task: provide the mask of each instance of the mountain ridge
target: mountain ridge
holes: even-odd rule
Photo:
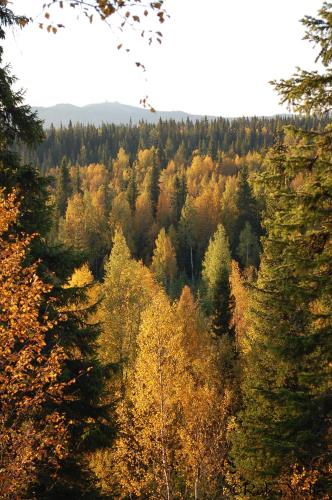
[[[126,124],[131,123],[136,124],[141,121],[145,121],[149,123],[157,123],[160,119],[180,121],[188,119],[197,120],[206,118],[212,119],[217,117],[211,116],[187,113],[183,111],[160,111],[152,112],[147,109],[120,103],[116,101],[115,102],[93,103],[82,106],[78,106],[67,103],[60,103],[49,107],[35,106],[32,109],[37,112],[40,119],[44,121],[44,127],[49,128],[52,124],[56,127],[69,125],[70,120],[73,124],[78,123],[85,125],[90,124],[98,126],[103,123]]]

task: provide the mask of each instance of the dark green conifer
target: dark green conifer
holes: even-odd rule
[[[262,180],[266,198],[266,209],[264,224],[267,234],[263,242],[263,258],[251,306],[250,349],[246,357],[243,387],[243,408],[238,418],[238,427],[233,437],[233,456],[238,473],[247,481],[257,485],[273,482],[289,480],[295,466],[314,486],[310,494],[314,498],[328,498],[330,494],[329,477],[331,421],[331,398],[329,386],[332,320],[331,308],[332,298],[331,278],[332,270],[331,232],[332,164],[332,128],[328,126],[322,131],[289,130],[269,154]],[[299,71],[295,77],[276,85],[284,100],[299,110],[326,111],[332,101],[329,81],[332,56],[332,4],[326,3],[320,11],[321,19],[307,18],[303,21],[308,30],[306,38],[320,45],[319,57],[328,71],[324,75]],[[305,497],[304,491],[298,491],[299,497]]]
[[[65,157],[62,158],[61,164],[57,172],[56,178],[55,201],[55,208],[60,217],[64,216],[66,211],[68,198],[71,196],[72,192],[71,180],[69,172],[68,163],[68,159]]]
[[[138,191],[137,186],[135,172],[136,171],[132,170],[130,178],[128,184],[126,193],[128,202],[130,206],[132,214],[133,212],[134,214],[136,205],[136,200],[138,195]]]
[[[149,169],[147,173],[144,181],[151,203],[152,211],[154,217],[156,215],[159,193],[159,170],[155,162]]]
[[[237,220],[235,228],[233,254],[236,254],[238,246],[240,242],[240,235],[245,227],[246,223],[250,224],[253,233],[258,239],[261,234],[261,229],[257,205],[248,180],[248,169],[246,165],[243,165],[240,170],[239,174],[239,178],[237,200],[237,206],[239,214]]]
[[[262,485],[267,481],[274,481],[291,474],[291,467],[297,464],[310,471],[317,470],[320,477],[320,487],[325,488],[324,477],[327,473],[328,447],[327,441],[329,424],[328,361],[332,351],[328,341],[332,329],[331,315],[331,228],[330,205],[332,192],[331,147],[332,132],[330,128],[323,134],[306,134],[299,131],[289,133],[285,142],[277,145],[271,153],[262,179],[266,190],[267,208],[264,223],[267,233],[263,246],[264,253],[256,288],[253,293],[250,336],[251,349],[245,360],[245,371],[243,387],[244,407],[239,417],[239,428],[234,438],[233,453],[238,470],[246,480]],[[301,174],[305,179],[300,187],[294,187],[294,181]]]
[[[173,221],[175,228],[180,220],[181,214],[182,209],[185,203],[187,193],[185,175],[178,174],[174,177],[173,184],[173,191],[171,200],[171,204],[173,211],[174,219]]]

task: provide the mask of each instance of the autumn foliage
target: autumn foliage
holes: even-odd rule
[[[0,197],[0,391],[0,497],[6,499],[21,498],[34,483],[41,469],[47,469],[55,475],[59,463],[66,454],[66,428],[62,415],[52,408],[63,392],[63,386],[58,380],[64,355],[60,347],[49,345],[50,341],[49,337],[55,326],[54,322],[50,321],[47,314],[47,305],[50,299],[45,299],[52,287],[43,283],[37,274],[37,263],[25,265],[32,237],[22,235],[14,236],[11,229],[19,215],[19,206],[15,200],[15,192],[6,198],[2,190]]]

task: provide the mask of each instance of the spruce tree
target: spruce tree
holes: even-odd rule
[[[246,165],[243,165],[239,173],[238,182],[237,199],[236,203],[237,205],[238,215],[235,228],[233,253],[236,255],[236,251],[239,244],[241,231],[245,228],[246,223],[249,223],[254,234],[258,239],[261,234],[261,228],[258,213],[257,205],[248,180],[248,169]]]
[[[56,180],[55,203],[55,211],[59,217],[64,217],[66,211],[68,198],[70,197],[72,193],[71,180],[68,167],[68,161],[66,157],[64,157],[61,162],[61,164],[57,173]]]
[[[179,247],[180,249],[179,254],[183,259],[179,259],[181,267],[185,270],[187,276],[190,276],[191,282],[194,285],[195,278],[197,239],[197,233],[195,225],[196,219],[196,212],[194,207],[192,198],[188,195],[185,203],[182,209],[178,232],[179,238]]]
[[[308,474],[318,474],[320,478],[320,487],[324,489],[324,477],[326,473],[328,418],[328,364],[329,354],[328,337],[331,330],[331,288],[328,277],[331,272],[331,224],[329,212],[331,192],[331,131],[316,137],[312,134],[310,143],[300,131],[294,133],[293,146],[283,144],[276,146],[270,156],[263,179],[266,188],[268,206],[264,221],[267,232],[263,247],[264,253],[256,288],[253,294],[250,316],[250,335],[251,349],[246,357],[243,389],[244,407],[239,417],[239,427],[234,439],[233,453],[238,470],[245,479],[261,486],[266,482],[278,480],[291,476],[292,467],[300,466]],[[300,171],[306,179],[299,189],[294,189],[292,183]],[[289,144],[291,140],[288,134],[285,143]]]
[[[186,196],[187,192],[186,187],[185,176],[178,174],[174,177],[173,184],[173,191],[171,199],[171,204],[173,211],[174,223],[175,228],[180,220],[181,212],[186,200]]]
[[[144,182],[146,191],[148,194],[151,203],[152,211],[154,218],[156,214],[159,192],[159,170],[155,162],[149,169],[145,177]]]
[[[133,215],[134,211],[135,213],[136,201],[138,194],[135,172],[136,171],[132,170],[128,184],[126,192],[127,199],[130,206],[130,208]]]
[[[238,418],[238,426],[233,438],[233,457],[239,474],[253,485],[264,486],[265,482],[273,482],[285,490],[287,482],[293,489],[293,494],[303,497],[309,494],[311,498],[327,498],[330,493],[328,478],[331,397],[329,393],[329,361],[331,357],[331,261],[332,130],[330,125],[321,131],[288,130],[269,154],[262,179],[267,205],[264,222],[267,235],[264,239],[262,264],[252,299],[249,338],[251,346],[246,357],[243,387],[243,408]],[[303,111],[325,111],[331,101],[330,74],[332,35],[332,6],[326,2],[320,12],[322,19],[307,18],[303,21],[308,30],[306,38],[320,45],[319,58],[328,71],[323,75],[299,71],[295,77],[277,84],[283,100]],[[253,486],[249,498],[256,498]]]

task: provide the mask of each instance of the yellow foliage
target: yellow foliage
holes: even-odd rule
[[[86,167],[80,167],[80,175],[82,183],[82,187],[83,191],[96,192],[102,187],[107,186],[108,182],[108,174],[107,170],[105,166],[101,164],[91,164]]]
[[[202,183],[206,181],[211,177],[212,173],[215,168],[215,165],[211,157],[207,156],[204,158],[198,155],[193,158],[191,166],[187,169],[186,173],[187,177],[187,182],[188,194],[192,196],[197,196],[200,191],[200,187]]]
[[[133,235],[133,219],[130,206],[126,196],[126,192],[120,192],[114,199],[112,204],[112,208],[109,217],[109,222],[111,229],[112,234],[115,234],[116,229],[121,228],[122,231],[130,248],[132,249],[134,248]]]
[[[157,290],[142,315],[137,341],[137,354],[126,383],[130,389],[118,407],[117,418],[119,433],[114,450],[101,453],[94,458],[94,467],[105,493],[121,498],[126,498],[132,495],[142,498],[192,498],[197,493],[206,499],[215,494],[218,480],[222,471],[227,447],[226,434],[230,400],[228,392],[223,390],[218,373],[216,345],[207,331],[203,316],[193,298],[189,288],[185,287],[179,302],[171,306],[163,290]]]
[[[68,287],[84,287],[85,285],[89,285],[93,283],[94,279],[94,278],[87,263],[85,263],[79,268],[75,269],[68,283]]]
[[[121,491],[121,499],[130,494],[151,498],[168,498],[172,490],[172,476],[175,465],[174,460],[174,451],[177,447],[177,431],[179,380],[177,365],[181,356],[180,343],[180,330],[175,320],[175,315],[164,293],[160,290],[153,299],[151,304],[143,314],[142,322],[138,338],[138,354],[133,375],[132,392],[130,399],[122,404],[118,411],[118,420],[122,431],[116,445],[114,460],[117,465],[114,472]]]
[[[15,200],[15,193],[7,197],[0,190],[0,382],[1,405],[0,420],[0,498],[25,498],[28,488],[37,481],[38,467],[50,467],[55,472],[60,460],[67,454],[67,432],[63,417],[55,411],[47,410],[49,403],[62,397],[64,387],[58,381],[65,355],[60,347],[56,347],[45,353],[46,337],[56,324],[40,311],[50,304],[46,298],[52,287],[43,283],[37,274],[37,263],[24,267],[24,262],[32,237],[12,234],[11,225],[16,223],[19,215],[19,208]]]
[[[154,162],[154,158],[156,151],[154,148],[149,149],[139,150],[137,156],[138,161],[135,165],[136,178],[138,186],[142,185],[143,181],[148,170],[153,164]]]
[[[124,186],[124,181],[128,179],[129,175],[128,173],[129,163],[129,157],[123,148],[120,148],[118,152],[117,158],[113,161],[112,166],[112,176],[110,185],[116,194],[120,193]]]
[[[103,298],[101,314],[103,329],[99,339],[101,360],[105,363],[120,363],[120,377],[119,386],[112,385],[116,395],[124,394],[129,370],[131,369],[137,348],[136,342],[142,313],[152,299],[156,291],[157,287],[149,270],[140,263],[131,259],[129,250],[122,232],[118,230],[114,235],[112,252],[106,267],[105,281],[102,287]]]
[[[231,267],[230,283],[231,287],[231,295],[233,296],[234,302],[232,317],[230,326],[235,329],[236,336],[236,340],[239,350],[244,353],[248,351],[250,345],[249,340],[249,321],[248,317],[249,305],[249,295],[244,283],[244,280],[241,274],[238,263],[232,260]]]
[[[154,273],[158,281],[164,285],[167,291],[170,284],[174,278],[177,270],[176,255],[175,250],[169,237],[166,233],[164,228],[162,228],[157,238],[154,251],[152,260],[151,269]]]

